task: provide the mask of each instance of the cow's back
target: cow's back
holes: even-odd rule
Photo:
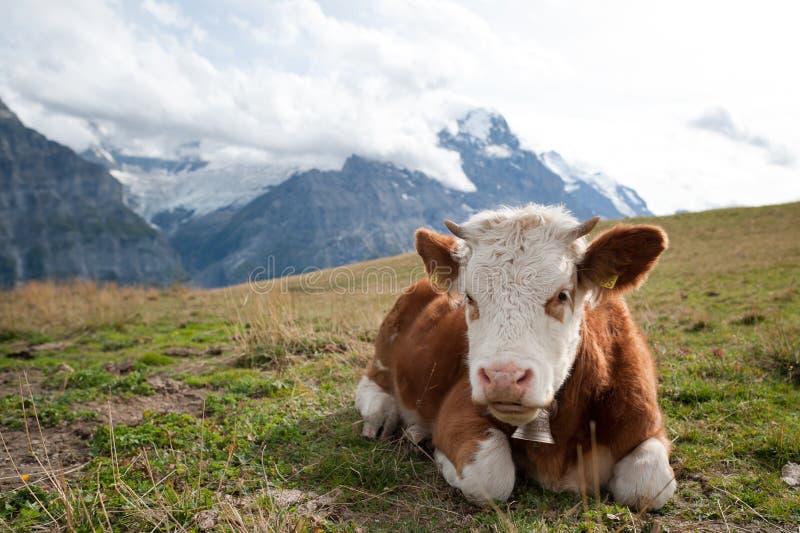
[[[454,308],[450,299],[447,295],[435,290],[428,280],[421,280],[405,290],[382,323],[376,339],[375,356],[366,375],[398,399],[404,412],[412,412],[428,424],[432,423],[445,396],[452,386],[465,372],[464,360],[468,349],[464,312],[461,306]]]

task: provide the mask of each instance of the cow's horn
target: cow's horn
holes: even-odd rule
[[[574,240],[589,234],[599,221],[601,217],[595,216],[583,222],[569,232],[569,239]]]
[[[465,239],[465,233],[463,229],[457,224],[449,220],[445,220],[444,223],[451,233],[458,238]]]

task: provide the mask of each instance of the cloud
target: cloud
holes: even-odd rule
[[[163,26],[173,26],[179,28],[187,28],[191,26],[191,22],[182,13],[179,7],[165,2],[160,2],[156,0],[144,0],[142,3],[142,8],[156,18]]]
[[[4,17],[0,17],[0,95],[29,126],[79,150],[102,137],[131,153],[168,156],[186,142],[199,141],[203,158],[337,168],[352,152],[424,171],[452,187],[470,188],[454,153],[438,148],[436,133],[475,106],[501,111],[527,148],[550,149],[586,162],[639,191],[656,213],[721,205],[789,201],[800,196],[793,150],[800,145],[797,124],[800,71],[786,68],[800,44],[794,22],[800,15],[800,4],[672,1],[666,10],[627,0],[556,2],[462,0],[435,2],[416,0],[316,0],[276,1],[148,0],[139,3],[114,0],[78,0],[63,2],[0,0]],[[712,102],[723,102],[736,113],[732,136],[687,125],[686,119]],[[736,124],[759,125],[756,134]],[[720,11],[727,13],[725,25],[716,24]],[[753,39],[740,39],[744,28]]]
[[[250,4],[207,15],[216,22],[197,21],[174,5],[154,0],[143,1],[140,19],[115,4],[84,0],[74,5],[23,3],[0,26],[12,45],[0,48],[0,90],[21,106],[19,114],[33,118],[32,126],[49,126],[44,133],[58,132],[62,141],[67,131],[51,127],[55,116],[102,125],[109,140],[129,150],[165,153],[188,141],[202,140],[205,147],[238,147],[241,153],[261,151],[267,159],[329,165],[354,153],[426,172],[451,187],[469,191],[474,187],[463,173],[458,155],[437,146],[437,131],[472,107],[485,103],[457,89],[464,81],[526,68],[531,74],[557,68],[555,59],[541,55],[535,45],[512,48],[483,21],[458,4],[445,2],[433,8],[423,1],[401,4],[388,0],[364,3],[369,22],[332,16],[311,0]],[[67,140],[77,149],[85,147],[85,134]],[[219,59],[230,46],[236,59]],[[199,31],[208,37],[200,42],[191,36]]]
[[[689,122],[691,127],[715,133],[735,142],[762,149],[765,151],[769,164],[788,167],[793,167],[796,160],[795,156],[784,146],[777,144],[763,136],[754,134],[734,123],[731,114],[723,108],[719,107],[707,111]]]

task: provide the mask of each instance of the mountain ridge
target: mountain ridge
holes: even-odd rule
[[[149,157],[128,155],[112,146],[101,143],[81,153],[88,159],[105,165],[126,187],[126,203],[151,222],[157,217],[171,219],[170,211],[178,211],[189,217],[205,215],[219,209],[243,206],[251,200],[294,175],[315,168],[298,164],[294,165],[255,164],[206,161],[190,151],[188,157],[184,150],[172,157]],[[483,109],[473,109],[460,120],[454,132],[444,129],[437,135],[441,147],[461,152],[459,145],[473,147],[480,155],[501,159],[510,157],[538,159],[547,166],[545,155],[524,149],[502,115]],[[606,203],[589,190],[593,189],[603,197],[618,194],[613,190],[600,190],[588,171],[571,164],[570,169],[576,176],[564,176],[548,167],[551,172],[569,183],[579,182],[573,189],[585,188],[579,195],[584,197],[583,202]],[[644,201],[635,194],[632,201],[624,195],[612,202],[615,206],[601,205],[598,211],[607,218],[640,215],[651,215]],[[613,185],[635,192],[604,175]],[[216,185],[223,181],[229,186],[221,189]],[[535,165],[534,173],[541,174],[542,170]],[[560,184],[556,183],[550,186],[558,189]],[[564,201],[570,204],[570,198],[565,196]]]
[[[6,190],[35,200],[25,211],[12,197],[0,195],[0,240],[4,245],[0,261],[0,279],[17,280],[76,276],[124,282],[167,283],[183,279],[183,266],[198,286],[222,286],[243,282],[256,272],[269,276],[335,266],[412,250],[414,230],[422,225],[444,231],[443,218],[462,220],[482,209],[533,202],[564,205],[581,219],[597,215],[607,218],[651,214],[637,193],[606,176],[566,162],[555,152],[539,154],[523,148],[502,115],[479,109],[471,111],[454,125],[439,132],[439,146],[458,153],[464,173],[476,188],[470,192],[453,189],[424,173],[352,154],[338,170],[233,166],[226,169],[198,157],[199,142],[190,145],[175,159],[130,155],[102,143],[81,156],[25,127],[5,104],[0,105],[0,122],[14,125],[14,135],[26,141],[13,146],[25,149],[35,173],[11,157],[8,132],[2,148],[6,156]],[[49,161],[48,149],[58,152],[57,161]],[[115,176],[131,178],[123,184]],[[20,234],[29,245],[19,245]],[[143,221],[132,208],[147,216]]]
[[[532,202],[567,205],[577,217],[586,218],[599,214],[605,218],[620,218],[624,216],[611,199],[581,179],[570,177],[572,188],[568,190],[566,181],[546,165],[536,153],[522,148],[502,116],[489,114],[469,115],[460,121],[457,131],[440,132],[440,146],[459,152],[464,172],[476,187],[474,192],[456,191],[422,173],[352,154],[338,171],[310,170],[296,173],[240,208],[219,210],[200,217],[189,217],[173,228],[170,238],[196,283],[205,286],[217,286],[240,283],[257,271],[262,276],[266,267],[273,269],[267,275],[278,276],[293,268],[294,272],[328,267],[411,250],[414,230],[423,225],[444,231],[443,218],[461,220],[480,210],[504,204],[520,204]],[[651,215],[643,202],[628,211],[638,215]]]

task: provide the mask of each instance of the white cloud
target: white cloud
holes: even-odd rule
[[[142,6],[159,20],[156,27],[124,16],[115,6],[86,0],[76,8],[60,4],[41,6],[25,2],[0,27],[14,36],[12,45],[1,50],[3,91],[24,102],[20,114],[35,126],[52,133],[56,129],[24,111],[36,105],[58,115],[104,123],[122,145],[168,149],[188,140],[199,139],[266,151],[276,157],[313,161],[345,158],[352,153],[382,158],[430,173],[450,186],[469,190],[472,186],[461,169],[457,155],[436,146],[436,133],[448,122],[475,104],[474,100],[451,90],[452,81],[479,73],[488,53],[500,51],[501,40],[467,11],[453,5],[443,5],[442,12],[419,5],[421,13],[405,15],[402,25],[422,20],[430,28],[450,24],[454,28],[442,34],[373,28],[326,15],[316,3],[305,1],[272,3],[252,11],[249,26],[263,37],[250,44],[267,43],[247,66],[213,63],[193,39],[166,31],[162,25],[185,26],[190,24],[176,7],[150,1]],[[473,32],[474,45],[464,45],[447,37],[457,30]],[[390,2],[374,7],[387,20],[395,14],[396,6]],[[80,149],[86,137],[74,137],[69,143]]]
[[[689,126],[718,134],[735,142],[740,143],[764,150],[767,156],[767,161],[771,164],[790,167],[794,166],[795,156],[785,147],[765,137],[751,132],[734,123],[733,118],[727,110],[718,107],[707,111],[689,122]]]
[[[33,127],[76,148],[84,148],[97,133],[85,124],[92,120],[115,143],[133,152],[165,153],[188,141],[200,140],[207,157],[235,157],[286,164],[336,166],[352,153],[385,159],[429,173],[453,187],[470,188],[455,155],[436,146],[436,133],[475,105],[499,109],[531,148],[553,149],[596,166],[639,191],[656,212],[798,198],[796,169],[764,161],[800,145],[797,123],[800,74],[790,66],[800,41],[792,22],[798,15],[795,4],[747,6],[677,0],[659,8],[633,1],[532,3],[520,0],[497,4],[476,0],[468,3],[380,0],[354,3],[335,0],[216,3],[200,0],[187,3],[146,0],[140,5],[81,0],[74,2],[14,2],[0,22],[0,95]],[[759,135],[739,143],[686,125],[704,109],[721,105]],[[754,139],[765,139],[769,146],[754,146]]]
[[[163,26],[173,26],[179,28],[187,28],[191,26],[190,20],[185,17],[177,6],[164,2],[160,2],[157,0],[144,0],[141,7],[156,18]]]

